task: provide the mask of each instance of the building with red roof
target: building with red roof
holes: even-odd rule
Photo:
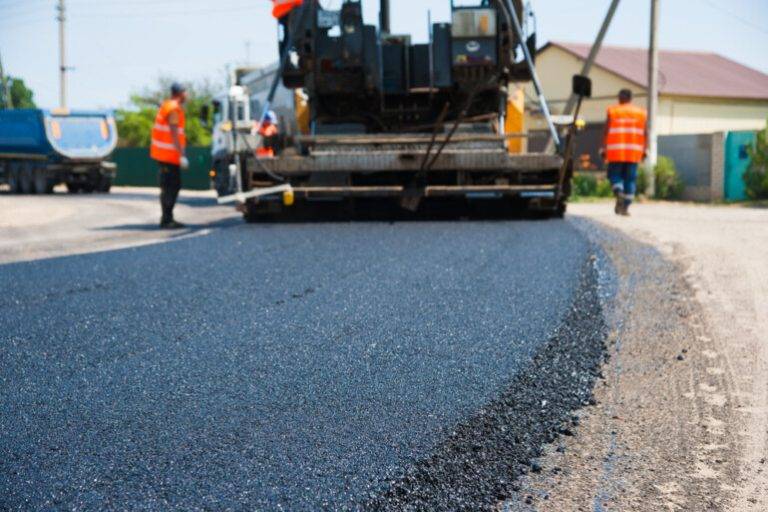
[[[756,130],[764,127],[768,118],[768,75],[715,53],[690,51],[660,50],[660,92],[658,126],[660,134],[696,134],[743,130]],[[593,99],[585,103],[582,116],[589,123],[603,123],[607,106],[614,102],[618,91],[625,87],[633,91],[639,104],[645,105],[647,96],[648,49],[611,46],[603,46],[590,75],[593,80]],[[590,44],[571,43],[552,41],[537,51],[537,70],[554,113],[561,112],[570,91],[570,79],[573,74],[579,73],[590,50]],[[534,115],[530,119],[530,129],[540,128],[541,120]],[[535,97],[529,90],[529,97],[532,101]],[[535,109],[535,101],[529,102]]]

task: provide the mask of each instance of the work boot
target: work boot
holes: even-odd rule
[[[160,226],[161,229],[166,229],[170,230],[177,229],[182,229],[186,227],[184,224],[171,219],[170,221],[161,221]]]
[[[616,201],[614,210],[616,215],[622,215],[626,208],[625,206],[625,202],[623,197],[620,193],[616,193]]]
[[[630,217],[629,208],[632,202],[631,200],[624,198],[622,200],[622,207],[619,213],[621,216]]]

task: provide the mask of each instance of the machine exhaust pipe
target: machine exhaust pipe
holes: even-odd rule
[[[380,8],[379,19],[380,33],[385,34],[390,34],[390,4],[389,0],[380,0]]]

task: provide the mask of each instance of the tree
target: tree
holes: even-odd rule
[[[6,79],[10,93],[13,108],[21,109],[32,108],[36,108],[33,91],[27,87],[22,79],[8,76]],[[5,87],[0,87],[0,96],[3,100],[2,103],[3,107],[7,108],[7,103],[5,100]],[[5,84],[0,84],[2,86]]]
[[[768,199],[768,122],[766,128],[757,132],[756,137],[755,145],[748,148],[748,152],[750,159],[750,165],[743,177],[746,188],[746,194],[751,200]]]
[[[116,110],[116,118],[119,137],[119,145],[123,147],[149,147],[151,139],[151,131],[158,108],[168,96],[173,79],[169,77],[161,77],[156,86],[131,95],[128,108]],[[210,81],[206,80],[197,83],[185,82],[188,92],[188,100],[185,105],[186,119],[185,132],[188,146],[206,146],[211,144],[211,132],[203,126],[199,118],[202,106],[211,102],[217,87]]]

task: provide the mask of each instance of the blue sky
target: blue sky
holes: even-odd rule
[[[183,79],[223,79],[225,65],[245,62],[248,42],[252,64],[266,64],[276,60],[275,22],[270,15],[270,2],[266,0],[68,0],[68,42],[69,64],[75,67],[69,78],[69,106],[85,108],[121,106],[131,93],[155,82],[160,75],[169,75]],[[660,40],[662,48],[713,51],[768,73],[768,0],[662,0]],[[25,79],[35,91],[38,103],[44,107],[58,104],[58,57],[55,0],[0,0],[0,50],[7,72]],[[549,40],[592,42],[610,1],[606,0],[531,0],[537,15],[540,45]],[[449,0],[391,0],[393,13],[393,31],[413,34],[416,41],[427,39],[427,10],[435,21],[448,21]],[[623,0],[607,38],[607,44],[643,47],[648,41],[649,0]],[[377,14],[378,0],[363,0],[366,17],[373,23]],[[342,0],[320,0],[325,5],[336,8]]]

